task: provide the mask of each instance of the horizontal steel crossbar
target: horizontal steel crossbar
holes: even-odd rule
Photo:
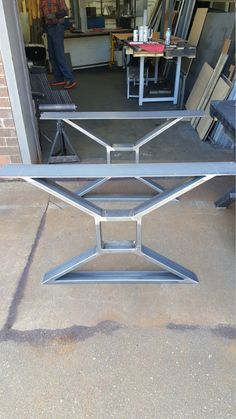
[[[46,283],[53,284],[94,284],[103,283],[134,284],[140,284],[155,283],[164,284],[168,283],[177,284],[182,283],[187,284],[187,283],[191,284],[199,282],[197,280],[195,281],[190,278],[182,279],[177,275],[164,271],[95,271],[84,271],[82,272],[65,274],[64,276],[49,282],[46,279],[41,283],[46,284]]]
[[[25,165],[21,164],[7,165],[0,169],[0,178],[56,178],[60,179],[79,178],[84,179],[107,178],[141,178],[170,177],[209,176],[207,175],[222,176],[236,175],[236,162],[193,162],[191,163],[167,163],[129,164],[114,164],[110,165],[104,164],[67,164],[49,165],[45,164],[33,165]]]
[[[174,111],[147,111],[125,112],[43,112],[40,116],[40,120],[55,120],[59,119],[82,120],[106,120],[127,119],[131,120],[138,119],[136,120],[147,119],[160,119],[179,118],[190,119],[194,117],[203,117],[207,115],[206,112],[199,110],[184,110],[182,111],[176,110]]]

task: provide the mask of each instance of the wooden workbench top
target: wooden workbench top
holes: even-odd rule
[[[114,33],[119,34],[125,33],[125,35],[130,36],[132,36],[132,29],[127,35],[127,29],[117,28],[111,29],[107,29],[103,28],[105,29],[91,29],[85,32],[81,32],[77,31],[75,32],[65,31],[65,37],[66,39],[73,38],[80,38],[98,36],[105,36],[110,35]]]

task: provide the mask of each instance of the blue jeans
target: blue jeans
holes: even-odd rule
[[[67,63],[65,58],[64,47],[64,24],[56,24],[54,25],[47,25],[46,30],[48,42],[48,47],[49,59],[51,63],[53,75],[56,81],[74,81],[74,77]]]

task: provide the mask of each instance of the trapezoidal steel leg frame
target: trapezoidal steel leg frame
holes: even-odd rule
[[[97,283],[101,282],[111,283],[196,283],[198,279],[194,273],[177,263],[149,248],[142,243],[142,220],[144,216],[161,207],[216,176],[236,176],[236,162],[192,162],[194,163],[115,164],[111,165],[101,164],[72,165],[68,164],[48,165],[10,165],[0,168],[0,178],[14,179],[15,178],[22,179],[93,217],[95,222],[96,240],[95,246],[46,273],[42,283],[52,284]],[[102,183],[115,179],[143,179],[152,183],[152,179],[161,178],[176,178],[179,183],[175,186],[163,191],[157,186],[155,195],[138,203],[131,208],[115,209],[105,209],[96,205],[83,195],[86,191],[93,190]],[[129,253],[138,255],[163,270],[137,271],[120,270],[108,271],[82,271],[81,268],[89,261],[105,254],[120,254],[122,263],[122,254]],[[104,222],[135,222],[135,239],[119,241],[116,240],[108,241],[103,240],[102,229]],[[78,193],[70,190],[58,183],[64,179],[82,179],[88,181],[89,185],[85,185],[83,190]],[[109,201],[104,198],[104,203]]]
[[[25,180],[59,198],[69,204],[81,210],[94,217],[96,229],[96,246],[77,256],[46,273],[43,280],[43,284],[94,283],[194,283],[199,281],[194,273],[166,257],[147,247],[142,244],[142,220],[143,216],[173,200],[210,179],[213,176],[199,176],[189,180],[169,190],[164,191],[146,201],[131,209],[113,210],[115,209],[105,210],[90,202],[82,197],[51,180],[26,178]],[[137,255],[160,267],[165,270],[141,271],[75,271],[91,260],[96,258],[103,254],[113,254],[116,253],[132,253]],[[135,222],[136,228],[136,240],[111,241],[105,242],[102,238],[102,222],[131,221]],[[103,183],[106,178],[102,178]]]
[[[148,143],[162,134],[176,124],[183,120],[188,120],[194,117],[203,117],[207,115],[202,111],[196,110],[190,111],[186,110],[180,111],[175,111],[132,112],[45,112],[40,115],[40,120],[57,120],[59,125],[65,123],[103,147],[106,151],[106,158],[109,165],[112,161],[112,153],[119,152],[125,153],[126,152],[133,152],[135,157],[135,162],[139,164],[140,158],[140,149]],[[95,120],[105,120],[103,119],[112,120],[122,120],[129,119],[133,120],[135,119],[140,120],[145,119],[166,120],[165,122],[159,125],[151,131],[135,141],[133,144],[127,143],[113,144],[109,144],[108,140],[105,139],[96,135],[87,129],[72,121]],[[65,137],[68,144],[69,144],[69,140],[66,136],[64,129],[63,134]],[[54,146],[55,140],[53,141],[52,151]]]

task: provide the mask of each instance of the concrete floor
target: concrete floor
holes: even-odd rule
[[[195,272],[201,282],[197,285],[120,285],[42,286],[40,282],[45,272],[94,244],[94,223],[92,218],[23,182],[0,182],[1,203],[0,208],[1,299],[0,322],[0,354],[1,372],[0,395],[0,418],[49,418],[130,419],[235,418],[235,389],[234,380],[236,347],[235,312],[235,236],[234,232],[235,210],[233,205],[226,210],[215,210],[213,202],[233,183],[233,179],[216,178],[182,197],[180,202],[171,203],[144,218],[143,235],[144,243]],[[233,160],[232,152],[216,149],[208,144],[201,143],[188,124],[180,124],[172,134],[151,143],[142,155],[147,161],[220,160]],[[98,260],[87,264],[86,269],[108,269],[123,265],[126,270],[152,267],[138,258],[119,255]],[[98,124],[94,129],[99,130],[109,137],[126,135],[126,127],[119,125],[115,130],[108,124]],[[83,145],[81,149],[84,161],[96,159],[96,153],[92,146]],[[120,238],[132,233],[132,225],[125,228],[115,227],[114,234]],[[129,127],[133,136],[149,127],[140,125],[140,131],[135,124]],[[120,186],[137,190],[139,186],[132,183]],[[89,98],[83,96],[84,109],[88,109]],[[90,94],[91,110],[98,110],[95,106]],[[104,158],[102,153],[97,157],[100,163]],[[77,184],[72,182],[71,187],[76,188]]]

